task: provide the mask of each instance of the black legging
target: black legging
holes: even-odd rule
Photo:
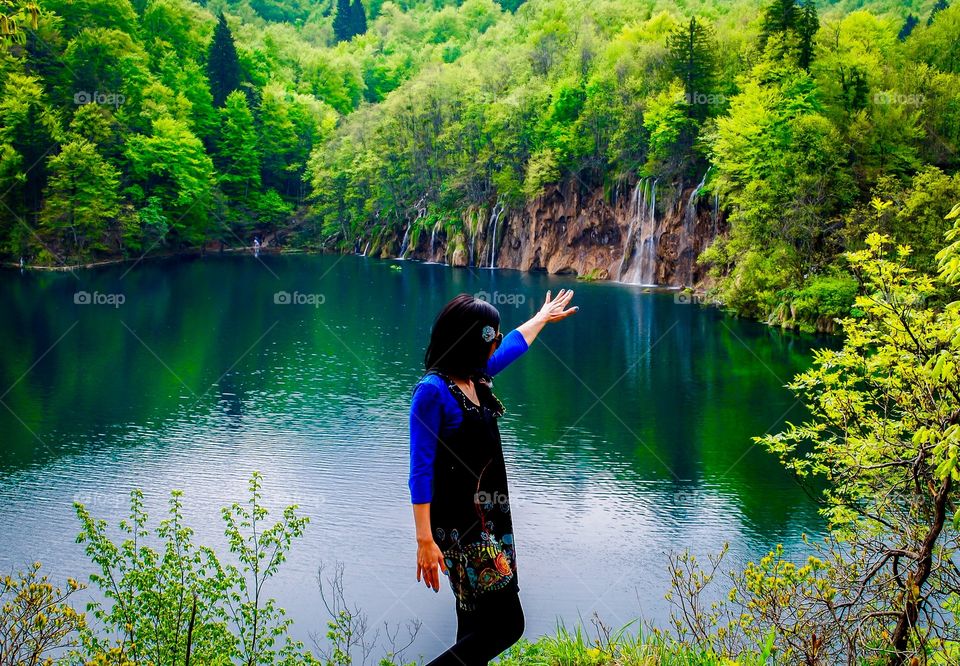
[[[519,640],[524,630],[524,618],[518,594],[515,590],[507,590],[500,592],[491,592],[480,596],[476,610],[466,611],[457,608],[458,629],[455,645],[432,661],[426,666],[486,666],[490,660],[497,656]]]

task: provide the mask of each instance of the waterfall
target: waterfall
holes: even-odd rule
[[[659,178],[644,178],[639,181],[634,191],[632,202],[632,213],[618,276],[620,281],[635,284],[656,285],[658,232],[656,216],[656,195]]]
[[[436,249],[436,225],[434,225],[431,230],[430,245],[430,251],[429,260],[434,262],[434,258]]]
[[[689,211],[692,206],[695,211],[695,205],[704,186],[711,170],[713,169],[711,165],[706,171],[703,177],[691,194],[688,201],[687,218],[691,218]],[[693,220],[695,221],[696,216],[694,213]]]
[[[399,259],[405,259],[409,249],[409,242],[410,230],[415,223],[426,216],[426,205],[425,207],[426,194],[424,194],[415,206],[417,213],[415,218],[407,224],[401,244]]]
[[[471,241],[469,250],[468,267],[475,267],[475,260],[476,242],[477,228],[479,225],[475,223],[473,224],[468,223],[467,227],[470,233],[470,237]]]
[[[644,191],[646,187],[647,179],[644,178],[639,181],[635,187],[632,195],[630,207],[632,212],[629,223],[622,256],[617,277],[618,281],[622,281],[625,268],[633,253],[633,239],[634,231],[638,218],[639,220],[642,202],[645,198]]]
[[[685,286],[692,286],[694,274],[694,266],[698,252],[696,237],[697,209],[700,193],[705,184],[711,169],[709,167],[700,181],[692,190],[687,200],[677,251],[677,262],[675,274],[675,280]]]
[[[399,255],[399,259],[405,259],[408,249],[409,241],[409,237],[410,227],[412,226],[412,222],[408,222],[404,234],[401,244]]]
[[[372,241],[368,240],[364,249],[363,254],[362,256],[366,257],[368,253],[370,246],[371,242]]]
[[[492,209],[490,218],[488,236],[491,240],[490,247],[490,268],[495,268],[496,254],[497,244],[496,240],[498,223],[503,210],[503,206],[499,198]]]
[[[713,233],[713,237],[716,238],[718,231],[719,209],[719,193],[715,192],[713,196],[712,217]]]
[[[658,245],[656,214],[656,196],[659,179],[654,179],[650,187],[649,202],[649,209],[644,217],[644,221],[640,229],[640,250],[639,283],[646,285],[656,285],[657,263],[657,243]]]

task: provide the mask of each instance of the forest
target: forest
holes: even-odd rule
[[[947,226],[943,218],[959,195],[957,142],[960,137],[960,6],[937,2],[653,1],[420,2],[261,0],[43,0],[39,2],[5,2],[0,109],[0,249],[6,261],[48,266],[186,250],[249,246],[255,238],[277,246],[401,255],[401,237],[439,230],[451,245],[464,244],[473,211],[522,207],[552,183],[573,181],[582,189],[607,193],[645,177],[691,185],[703,178],[723,214],[724,229],[698,259],[711,276],[701,286],[739,314],[770,320],[787,305],[808,321],[849,312],[856,284],[842,258],[877,230],[913,247],[912,265],[929,272]]]

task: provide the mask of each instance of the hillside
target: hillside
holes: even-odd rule
[[[9,260],[45,265],[209,246],[243,246],[258,237],[271,243],[432,259],[451,263],[565,271],[636,282],[706,287],[738,312],[790,325],[817,326],[850,306],[855,285],[839,256],[877,229],[915,247],[915,264],[928,270],[946,227],[943,217],[960,193],[956,148],[960,132],[960,8],[940,2],[667,2],[531,0],[520,5],[481,0],[458,3],[267,0],[198,4],[185,0],[45,0],[10,11],[18,29],[6,39],[0,69],[4,95],[0,105],[0,249]]]

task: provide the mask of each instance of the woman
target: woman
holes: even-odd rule
[[[435,320],[425,358],[426,373],[414,391],[410,419],[411,441],[410,488],[418,542],[417,579],[438,592],[441,572],[447,575],[456,598],[458,626],[456,644],[427,666],[486,664],[521,637],[525,623],[518,595],[517,571],[506,473],[497,421],[505,409],[492,392],[492,377],[524,353],[546,323],[562,320],[579,310],[568,307],[574,291],[561,290],[553,300],[548,290],[542,309],[531,319],[505,336],[499,331],[500,316],[495,306],[463,293],[448,303]]]

